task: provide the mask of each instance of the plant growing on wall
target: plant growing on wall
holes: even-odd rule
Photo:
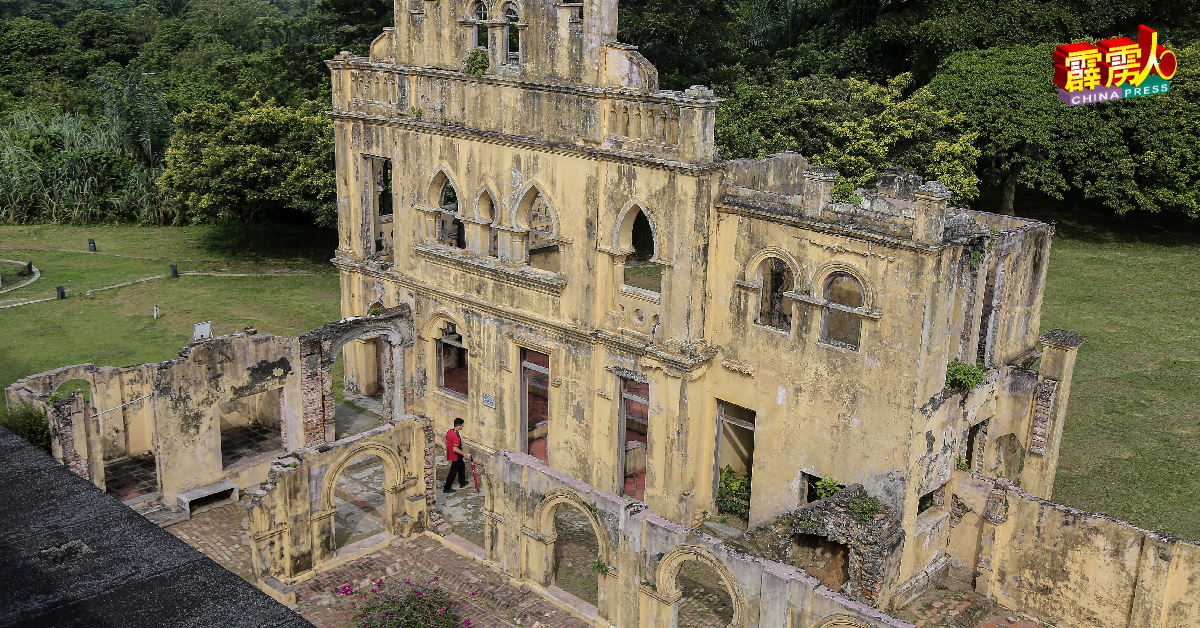
[[[866,497],[856,501],[850,505],[851,512],[855,518],[861,521],[868,521],[877,514],[882,513],[882,506],[874,497]]]
[[[481,49],[472,50],[463,63],[463,71],[474,76],[482,76],[486,71],[491,63],[487,53]]]
[[[824,499],[838,493],[844,487],[835,480],[828,477],[823,477],[816,483],[817,499]]]
[[[969,391],[975,388],[981,384],[983,380],[983,371],[978,365],[961,362],[956,358],[948,364],[946,379],[946,386],[965,391]]]
[[[608,566],[599,558],[595,558],[591,566],[592,570],[597,573],[607,575],[608,571]]]
[[[970,466],[969,462],[967,458],[960,455],[957,459],[956,466],[958,470],[965,471],[970,471]]]
[[[732,514],[747,520],[749,508],[751,479],[749,474],[740,474],[734,471],[731,465],[727,465],[720,470],[717,500],[717,505],[720,512]]]

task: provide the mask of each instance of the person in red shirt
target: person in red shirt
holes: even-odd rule
[[[442,493],[454,493],[453,483],[456,475],[459,479],[459,488],[465,488],[467,484],[465,476],[465,466],[464,457],[473,458],[461,449],[462,443],[460,431],[465,422],[462,418],[455,418],[453,429],[447,432],[446,439],[447,458],[452,463]]]

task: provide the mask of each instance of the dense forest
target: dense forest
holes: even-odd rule
[[[723,158],[757,157],[792,149],[844,175],[834,193],[846,198],[890,165],[901,165],[951,186],[955,204],[1011,213],[1021,194],[1030,191],[1116,211],[1168,211],[1200,216],[1200,1],[915,0],[901,3],[888,0],[620,0],[621,40],[636,45],[659,69],[664,90],[707,84],[727,101],[718,112],[717,141]],[[0,222],[39,222],[183,224],[237,221],[307,221],[326,226],[335,222],[332,125],[323,113],[331,96],[326,60],[342,49],[364,54],[369,43],[393,19],[391,2],[372,0],[158,0],[150,5],[127,0],[0,0]],[[1134,35],[1143,22],[1159,31],[1159,42],[1176,52],[1180,64],[1169,94],[1067,108],[1056,99],[1050,57],[1056,44]]]

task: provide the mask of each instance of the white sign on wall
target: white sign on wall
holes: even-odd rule
[[[495,397],[490,395],[484,394],[483,397],[483,403],[485,407],[492,408],[496,408],[496,401]]]
[[[211,321],[194,324],[193,342],[212,337],[211,325]]]

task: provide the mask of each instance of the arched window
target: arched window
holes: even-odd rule
[[[497,257],[498,253],[498,218],[490,192],[484,191],[480,196],[477,203],[479,218],[489,223],[488,230],[488,238],[486,247],[484,254],[491,257]]]
[[[476,21],[475,28],[475,46],[482,49],[488,49],[488,27],[485,23],[488,19],[488,14],[487,7],[483,2],[479,2],[474,6],[473,16]]]
[[[661,284],[662,270],[660,266],[652,261],[655,255],[655,235],[649,219],[642,210],[638,207],[631,226],[629,246],[633,249],[626,259],[623,284],[655,292],[661,292]]]
[[[440,212],[438,218],[438,241],[445,245],[460,248],[466,248],[465,227],[458,217],[459,205],[457,192],[447,177],[443,183],[439,197]]]
[[[518,12],[514,4],[506,4],[504,10],[504,17],[506,22],[504,39],[505,41],[505,63],[509,65],[519,65],[521,61],[520,30],[516,25],[520,20]]]
[[[784,331],[790,331],[790,320],[791,316],[790,305],[784,298],[784,292],[792,289],[794,285],[794,279],[791,270],[783,260],[775,257],[770,257],[762,261],[759,269],[761,282],[760,299],[757,320],[758,324],[775,328]]]
[[[547,199],[539,193],[535,192],[536,196],[530,201],[527,211],[528,225],[530,229],[527,240],[527,263],[534,267],[555,272],[560,271],[560,258],[561,250],[554,238],[555,225],[553,212]]]
[[[821,334],[822,341],[856,350],[859,346],[861,329],[861,318],[849,310],[861,308],[864,302],[862,287],[856,278],[846,272],[835,272],[825,282],[823,297],[827,302],[823,315]]]

